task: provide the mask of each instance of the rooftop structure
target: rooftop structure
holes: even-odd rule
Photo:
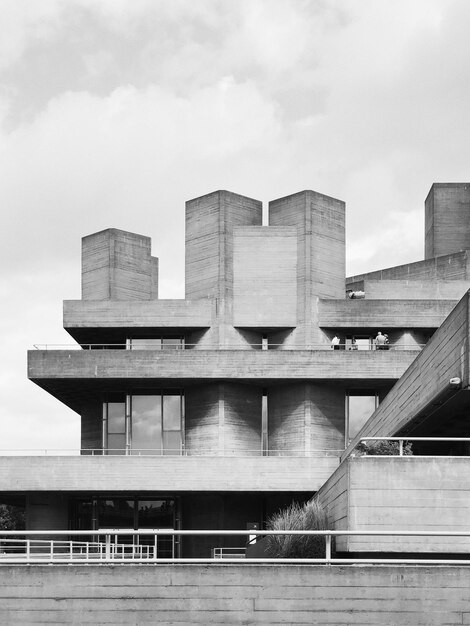
[[[372,459],[354,456],[357,443],[365,436],[470,436],[467,416],[470,261],[470,184],[434,184],[426,200],[426,248],[424,261],[345,278],[345,204],[341,201],[313,191],[303,191],[269,203],[269,225],[262,225],[262,202],[221,190],[186,202],[186,296],[183,301],[158,299],[158,259],[152,256],[150,238],[112,228],[82,238],[82,300],[64,302],[64,326],[76,344],[60,349],[43,346],[28,352],[28,378],[81,415],[80,456],[0,457],[0,491],[4,502],[25,498],[27,530],[169,529],[243,529],[262,526],[273,513],[293,500],[304,502],[318,492],[334,528],[412,528],[422,511],[398,513],[385,524],[381,515],[380,484],[392,489],[395,478],[403,490],[429,474],[434,498],[426,510],[439,509],[437,491],[445,488],[442,471],[460,477],[455,460],[435,464],[425,457],[435,450],[416,443],[417,458]],[[207,557],[215,547],[237,547],[239,538],[186,537],[162,542],[159,556]],[[344,542],[342,551],[389,551],[382,542]],[[457,441],[444,450],[449,455],[467,448]],[[453,518],[434,526],[448,529],[460,521]],[[460,546],[450,545],[445,550],[457,552]]]

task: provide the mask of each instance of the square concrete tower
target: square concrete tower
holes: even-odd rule
[[[433,183],[425,202],[425,259],[428,259],[470,249],[470,183]]]
[[[220,190],[186,202],[186,244],[185,273],[186,277],[185,290],[187,299],[196,299],[210,297],[224,301],[233,299],[233,229],[238,226],[256,226],[262,224],[262,205],[260,201],[224,190]]]
[[[151,241],[149,237],[117,229],[107,229],[82,238],[82,300],[145,300],[158,299],[158,259],[151,256]]]

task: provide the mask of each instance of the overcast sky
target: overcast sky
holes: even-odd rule
[[[423,259],[423,201],[432,183],[469,181],[470,109],[470,2],[466,0],[135,0],[0,0],[0,228],[1,360],[0,395],[1,448],[78,447],[79,417],[26,379],[26,350],[36,343],[71,343],[62,326],[62,299],[80,299],[80,237],[111,226],[152,236],[153,254],[160,258],[160,297],[184,297],[184,201],[220,188],[267,201],[308,188],[345,200],[347,207],[347,272],[351,274]]]

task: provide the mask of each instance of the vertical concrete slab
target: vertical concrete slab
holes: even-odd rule
[[[298,235],[297,280],[297,330],[290,336],[290,340],[300,347],[310,347],[318,343],[326,343],[327,339],[324,334],[318,327],[318,298],[345,298],[345,205],[342,201],[308,190],[272,201],[269,205],[269,222],[271,226],[296,226]]]
[[[217,299],[217,323],[210,336],[215,345],[224,346],[236,345],[240,339],[233,327],[233,231],[236,226],[260,226],[262,222],[262,202],[226,191],[217,191],[210,194],[186,202],[186,255],[185,259],[186,279],[186,299],[213,298]]]

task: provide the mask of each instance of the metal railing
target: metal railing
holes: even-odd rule
[[[333,346],[328,343],[315,343],[308,346],[302,345],[270,344],[266,345],[256,344],[213,346],[198,344],[193,344],[158,346],[150,344],[146,347],[138,346],[134,347],[121,343],[90,343],[88,344],[33,344],[33,349],[44,351],[62,350],[66,351],[73,350],[113,350],[170,352],[191,350],[202,351],[249,351],[254,350],[263,352],[270,351],[340,351],[347,352],[404,351],[408,350],[415,351],[421,350],[426,344],[388,344],[380,346],[375,345],[355,347],[349,344],[341,343]]]
[[[64,563],[83,564],[108,563],[203,563],[220,563],[220,552],[214,553],[215,547],[211,551],[211,556],[199,558],[172,557],[159,557],[158,552],[142,550],[136,553],[124,549],[130,545],[118,542],[117,538],[128,535],[153,537],[154,545],[161,536],[172,536],[176,545],[184,536],[216,536],[220,541],[220,537],[251,537],[255,536],[263,538],[270,536],[315,536],[325,538],[324,556],[311,558],[241,558],[239,554],[232,556],[225,555],[223,559],[224,563],[299,564],[322,564],[326,565],[345,564],[373,564],[470,565],[470,561],[465,552],[461,559],[444,557],[426,558],[388,557],[387,555],[374,557],[356,555],[352,558],[338,556],[334,551],[333,540],[338,537],[355,537],[360,536],[405,538],[403,537],[436,538],[468,538],[468,547],[470,556],[470,531],[439,531],[417,530],[408,531],[344,530],[182,530],[156,529],[134,530],[126,529],[109,529],[105,530],[70,530],[0,531],[0,545],[9,537],[13,537],[16,544],[16,551],[0,552],[0,564]],[[80,542],[69,539],[70,536],[85,536],[104,537],[104,543],[95,540],[91,542]],[[38,549],[36,546],[37,536],[52,536],[56,538],[44,542]],[[86,544],[100,547],[94,554],[92,550],[81,549]],[[394,552],[405,552],[410,549],[400,550],[400,543],[394,543]],[[55,548],[59,543],[67,548],[59,551]],[[56,539],[60,536],[67,536],[66,540]]]
[[[470,438],[466,437],[409,437],[405,436],[399,437],[382,437],[379,436],[375,437],[361,437],[358,442],[358,444],[363,442],[368,443],[366,442],[385,441],[398,442],[398,455],[389,455],[392,456],[404,456],[404,446],[406,442],[412,442],[447,443],[470,443]],[[382,454],[379,456],[388,456]],[[414,457],[419,455],[410,455]]]
[[[210,451],[206,449],[136,449],[114,448],[81,448],[59,449],[31,448],[29,449],[0,449],[0,456],[101,456],[152,457],[156,456],[213,457],[241,458],[248,457],[291,457],[295,458],[304,457],[338,457],[345,451],[341,449],[330,449],[326,450],[318,449],[307,451],[303,449],[281,450],[262,450],[258,449],[240,450],[216,450]]]

